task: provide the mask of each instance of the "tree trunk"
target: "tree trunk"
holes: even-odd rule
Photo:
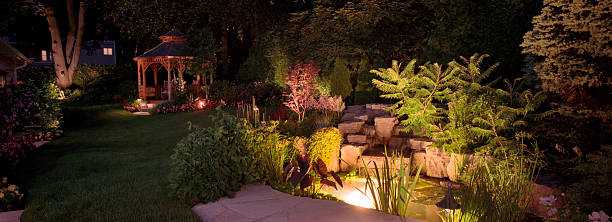
[[[66,39],[66,48],[63,47],[62,40],[59,27],[57,23],[56,16],[53,8],[46,8],[45,11],[51,36],[52,44],[52,52],[58,87],[67,88],[72,84],[74,72],[77,68],[80,56],[80,52],[85,22],[84,23],[85,6],[83,2],[80,2],[79,7],[79,11],[77,19],[78,23],[75,21],[74,14],[72,11],[73,7],[73,0],[66,0],[69,20],[69,27]]]

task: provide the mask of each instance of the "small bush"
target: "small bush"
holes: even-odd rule
[[[8,180],[4,176],[0,182],[0,212],[15,210],[21,208],[24,202],[23,198],[24,194],[20,194],[19,187],[13,184],[8,184]]]
[[[506,157],[489,162],[483,160],[465,175],[463,180],[468,183],[456,192],[459,199],[459,203],[460,209],[455,211],[451,214],[444,215],[450,217],[450,221],[525,221],[526,212],[532,190],[533,180],[538,172],[539,166],[537,159],[527,156],[522,156],[506,153]]]
[[[576,175],[579,180],[568,188],[566,197],[567,203],[565,207],[568,211],[569,221],[577,221],[586,219],[588,215],[592,212],[603,210],[609,213],[612,208],[612,184],[612,166],[609,161],[612,159],[612,146],[603,146],[601,150],[587,155],[585,161],[579,164],[572,170]]]
[[[25,136],[18,137],[13,137],[5,141],[0,140],[0,174],[8,173],[16,167],[35,147],[31,140]]]
[[[209,87],[209,95],[211,99],[216,100],[222,100],[229,104],[234,104],[240,101],[239,95],[245,88],[245,86],[232,82],[224,80],[220,80],[218,81],[214,81]]]
[[[242,185],[254,182],[253,173],[253,166],[250,160],[252,154],[245,144],[245,139],[247,132],[245,125],[239,122],[232,116],[219,111],[212,119],[214,126],[206,128],[193,127],[191,133],[185,137],[176,145],[172,158],[172,171],[170,177],[172,193],[188,201],[196,200],[204,203],[214,201],[222,197],[231,197],[240,189]]]
[[[283,174],[284,168],[287,163],[297,155],[298,153],[294,147],[294,141],[292,138],[281,135],[277,129],[278,122],[272,121],[266,124],[263,124],[255,128],[248,126],[247,146],[253,154],[253,163],[255,170],[255,176],[258,181],[265,181],[274,188],[277,189],[282,188],[284,184],[286,184]]]
[[[39,120],[34,116],[37,112],[36,101],[36,95],[31,91],[20,85],[13,85],[0,88],[0,112],[0,129],[2,130],[0,134],[0,142],[10,138],[14,135],[22,134],[26,131],[26,127],[34,125],[39,123]]]
[[[310,145],[307,152],[312,159],[313,160],[320,158],[325,162],[325,164],[329,165],[333,155],[337,153],[343,140],[343,138],[338,129],[333,127],[329,127],[320,129],[313,134],[310,140]]]

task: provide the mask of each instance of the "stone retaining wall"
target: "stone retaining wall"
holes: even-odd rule
[[[406,154],[410,153],[411,159],[411,169],[415,169],[422,164],[422,168],[421,173],[430,177],[445,178],[452,174],[451,179],[456,180],[456,167],[450,167],[451,156],[442,150],[431,146],[433,142],[423,138],[417,138],[410,133],[403,130],[406,127],[399,125],[398,119],[391,113],[387,110],[392,104],[367,104],[365,105],[356,105],[347,107],[338,126],[338,128],[344,137],[344,144],[341,145],[340,156],[343,160],[340,165],[341,171],[349,171],[358,168],[363,165],[361,158],[362,154],[375,147],[387,147],[388,152],[395,151],[400,151]],[[370,160],[378,159],[374,157],[365,157],[366,163]]]

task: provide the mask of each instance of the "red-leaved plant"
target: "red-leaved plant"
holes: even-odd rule
[[[315,88],[316,78],[321,70],[313,61],[306,63],[299,61],[290,69],[290,74],[286,77],[286,83],[289,88],[288,92],[282,93],[285,100],[283,104],[298,115],[298,121],[301,122],[304,118],[306,111],[314,108],[317,102],[314,98],[319,91]]]
[[[299,155],[286,166],[283,173],[286,175],[286,181],[289,181],[294,188],[298,188],[299,184],[300,196],[316,197],[323,185],[333,187],[337,190],[338,188],[336,184],[343,188],[343,182],[336,172],[332,171],[328,171],[327,166],[321,158],[316,158],[318,159],[312,163],[310,156],[306,154],[307,155]],[[314,186],[316,177],[319,177],[320,187],[318,188]],[[314,176],[309,173],[313,170]],[[333,180],[327,178],[330,176]],[[310,187],[310,189],[305,189]]]

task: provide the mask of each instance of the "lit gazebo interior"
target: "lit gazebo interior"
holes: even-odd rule
[[[138,72],[138,92],[139,98],[145,101],[150,100],[172,100],[172,95],[173,80],[183,80],[183,74],[194,61],[195,57],[193,48],[186,43],[187,38],[185,34],[176,29],[173,29],[159,37],[162,42],[153,48],[147,51],[143,54],[133,59],[137,62]],[[197,75],[194,84],[201,85],[199,84],[207,85],[205,72]],[[151,69],[153,74],[152,78],[153,82],[146,82],[151,79],[147,74],[147,69]],[[162,68],[166,70],[167,77],[157,75]],[[210,82],[212,82],[212,75],[209,75]],[[208,62],[202,66],[212,65]],[[176,71],[173,75],[172,70]]]

